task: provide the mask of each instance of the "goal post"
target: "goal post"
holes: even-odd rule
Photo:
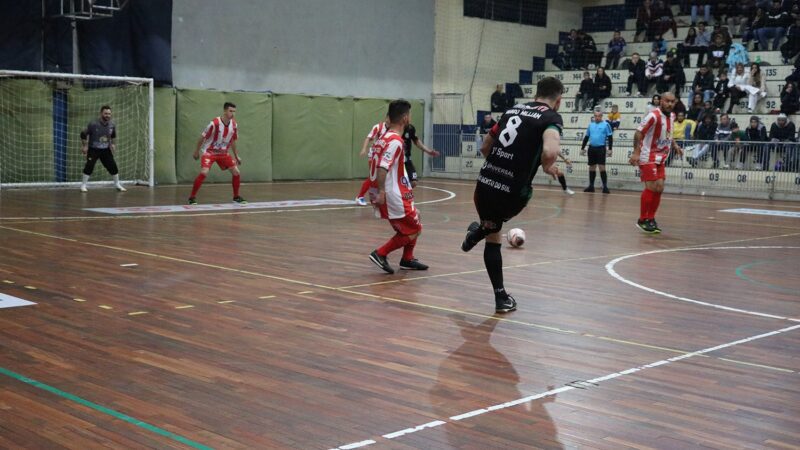
[[[151,78],[120,77],[0,70],[0,187],[59,187],[78,186],[81,182],[83,168],[86,160],[81,150],[80,134],[90,121],[99,119],[101,106],[108,105],[112,108],[112,120],[116,125],[115,155],[121,183],[154,186],[154,84]],[[111,184],[111,176],[98,162],[91,177],[91,184]]]

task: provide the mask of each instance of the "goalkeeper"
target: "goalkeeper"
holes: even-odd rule
[[[82,184],[80,188],[81,192],[88,192],[87,185],[98,158],[112,176],[116,189],[121,192],[127,191],[121,184],[119,178],[119,171],[113,155],[115,150],[116,127],[114,122],[111,119],[112,115],[111,106],[105,105],[100,108],[100,118],[89,123],[85,129],[81,131],[80,135],[82,143],[81,149],[83,154],[87,159],[83,172]]]

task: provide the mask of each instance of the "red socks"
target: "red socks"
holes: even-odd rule
[[[196,195],[204,181],[206,177],[206,175],[200,172],[194,181],[192,190],[190,196],[191,197],[196,197]]]
[[[656,212],[660,204],[661,197],[662,193],[658,192],[653,192],[652,197],[650,209],[650,219],[654,219],[655,217]]]
[[[232,176],[233,197],[238,197],[239,195],[240,181],[240,174],[236,174]]]
[[[413,253],[417,240],[416,238],[415,238],[405,245],[402,257],[403,260],[410,261],[414,259]]]
[[[370,181],[368,177],[362,184],[361,188],[356,198],[360,198],[365,196],[370,186]]]
[[[640,206],[640,220],[650,219],[654,219],[657,210],[660,204],[661,194],[645,188],[642,192]]]
[[[388,241],[381,247],[376,251],[379,256],[385,257],[393,251],[406,246],[410,244],[412,240],[407,236],[399,234],[396,234]],[[412,254],[413,252],[413,245],[411,249]]]

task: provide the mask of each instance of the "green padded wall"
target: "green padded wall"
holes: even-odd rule
[[[213,118],[221,115],[224,102],[229,101],[237,105],[236,120],[238,124],[239,136],[237,147],[243,162],[240,168],[243,182],[272,181],[272,123],[273,99],[270,93],[231,92],[179,89],[177,93],[176,148],[176,173],[178,183],[192,182],[200,170],[200,163],[192,158],[192,154],[203,130]],[[229,171],[222,172],[216,164],[209,173],[208,182],[228,182],[231,178]],[[293,126],[293,130],[296,134],[300,126]]]
[[[383,120],[386,114],[390,100],[384,99],[361,99],[355,98],[354,103],[353,126],[352,165],[352,176],[355,178],[364,178],[368,176],[368,162],[366,157],[360,157],[359,153],[364,140],[375,124]]]
[[[354,102],[352,98],[344,98],[282,94],[275,94],[274,99],[273,136],[273,176],[275,180],[314,179],[339,179],[352,177],[353,127]]]
[[[22,104],[14,105],[4,102],[0,106],[0,126],[4,131],[0,136],[0,182],[11,183],[54,181],[54,173],[48,173],[48,179],[42,179],[42,167],[52,168],[54,159],[53,140],[53,95],[49,84],[34,80],[2,79],[0,83],[0,92],[16,98]],[[21,130],[12,133],[8,130]],[[17,141],[24,141],[24,145]]]
[[[156,184],[173,184],[177,182],[175,161],[176,151],[176,92],[174,88],[155,88],[154,118],[155,176]]]

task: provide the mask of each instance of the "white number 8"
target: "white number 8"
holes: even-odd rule
[[[499,135],[499,140],[503,145],[504,147],[508,147],[513,143],[517,136],[517,128],[523,123],[519,116],[511,116],[508,121],[506,127]]]

